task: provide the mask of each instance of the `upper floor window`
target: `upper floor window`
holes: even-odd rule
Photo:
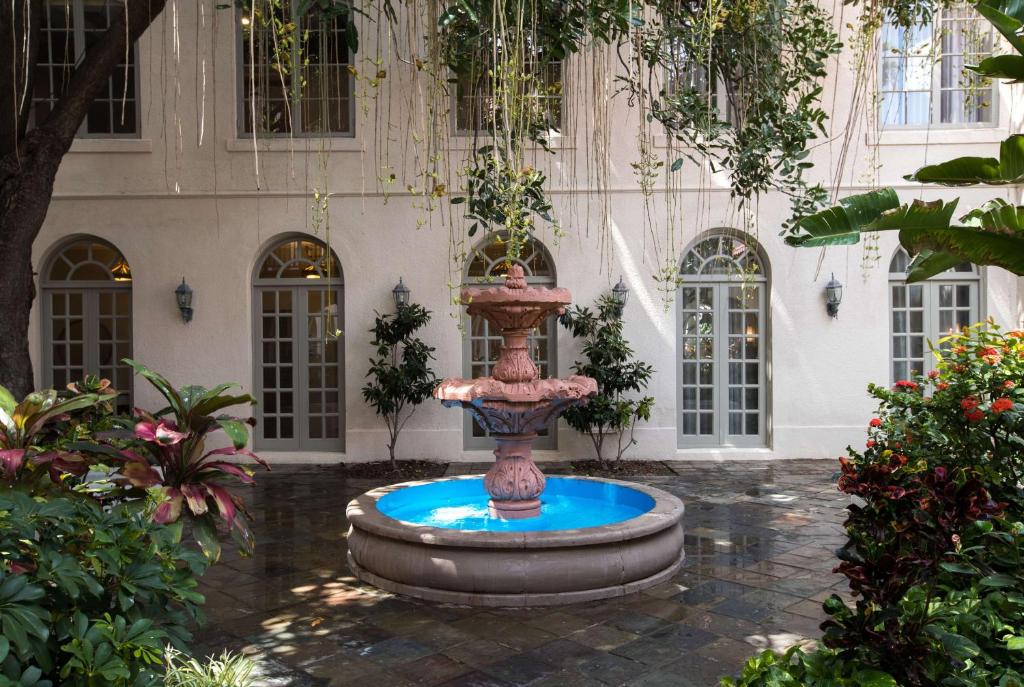
[[[882,127],[909,126],[993,124],[995,89],[992,82],[964,69],[966,65],[974,65],[992,54],[994,36],[991,24],[983,20],[971,6],[958,4],[938,10],[932,23],[905,29],[887,24],[882,28],[879,97],[879,121]]]
[[[267,136],[289,136],[352,135],[354,128],[354,109],[352,105],[352,75],[349,70],[350,58],[345,15],[331,17],[315,7],[300,15],[300,9],[312,4],[291,0],[282,0],[268,8],[261,4],[255,14],[239,12],[239,79],[242,99],[239,115],[239,132]]]
[[[47,4],[40,36],[39,54],[33,76],[33,92],[31,126],[43,125],[57,102],[65,93],[76,66],[80,64],[87,50],[103,36],[117,17],[124,14],[124,4],[115,0],[50,0]],[[138,122],[137,45],[126,53],[127,63],[122,60],[114,69],[91,106],[77,134],[80,137],[129,137],[138,135]]]
[[[736,112],[735,93],[723,80],[711,74],[707,64],[708,55],[700,57],[693,55],[679,42],[670,42],[668,50],[666,71],[665,94],[676,98],[687,97],[709,105],[719,120],[733,124],[739,119]]]
[[[539,57],[529,63],[517,77],[521,82],[506,86],[519,94],[523,94],[523,116],[528,117],[537,130],[561,131],[563,117],[563,62],[555,60],[546,60]],[[488,67],[472,67],[465,73],[455,76],[455,134],[468,134],[491,131],[502,116],[503,98],[495,96],[495,88],[505,88]]]

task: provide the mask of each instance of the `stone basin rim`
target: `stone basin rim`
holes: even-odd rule
[[[597,477],[553,476],[560,478],[604,483],[639,491],[653,499],[655,505],[651,509],[632,518],[611,524],[575,529],[520,531],[495,531],[461,530],[420,525],[397,520],[380,512],[376,505],[380,498],[399,489],[428,484],[470,479],[482,479],[483,475],[460,476],[404,482],[377,488],[359,495],[348,503],[346,514],[351,526],[385,537],[421,544],[467,548],[504,549],[540,549],[587,546],[625,541],[645,537],[677,525],[683,518],[685,506],[679,498],[655,487],[628,481]]]

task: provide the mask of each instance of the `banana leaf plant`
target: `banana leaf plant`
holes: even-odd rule
[[[954,220],[958,200],[926,202],[915,200],[908,204],[901,204],[895,191],[889,187],[841,199],[838,205],[799,219],[784,235],[787,244],[800,247],[855,244],[862,233],[897,229],[901,245],[915,257],[908,271],[908,281],[921,281],[963,262],[1001,267],[1017,275],[1024,275],[1024,206],[1015,206],[1000,198],[993,199]],[[978,185],[997,186],[1024,184],[1024,135],[1014,133],[1000,144],[999,158],[969,156],[923,167],[905,177],[908,181],[954,187]],[[985,78],[1009,80],[1014,83],[1024,80],[1024,2],[1020,0],[981,0],[973,6],[1005,38],[1016,53],[989,57],[967,69]]]
[[[155,510],[154,519],[162,524],[174,523],[184,516],[191,522],[193,535],[207,557],[212,561],[219,559],[218,521],[223,522],[244,555],[252,554],[254,544],[248,521],[250,517],[239,497],[227,489],[235,484],[253,485],[253,472],[248,466],[225,460],[233,456],[246,456],[269,470],[268,464],[246,448],[249,439],[248,426],[253,421],[218,412],[232,406],[255,404],[254,398],[246,394],[232,395],[224,392],[237,385],[222,384],[210,389],[197,386],[186,386],[176,389],[166,378],[131,359],[123,360],[161,393],[168,405],[154,414],[137,409],[131,440],[75,445],[80,449],[114,459],[119,476],[133,487],[157,491],[161,499]],[[207,449],[207,440],[217,432],[224,432],[232,443],[227,447]]]
[[[0,482],[37,485],[43,473],[33,468],[47,465],[52,482],[59,482],[62,474],[84,474],[88,469],[88,460],[78,452],[57,450],[48,439],[52,426],[68,418],[69,414],[95,406],[106,401],[103,396],[90,393],[82,394],[66,399],[59,398],[55,390],[38,391],[29,394],[19,403],[7,389],[0,385]]]

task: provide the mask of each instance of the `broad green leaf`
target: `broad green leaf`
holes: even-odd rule
[[[987,231],[971,227],[949,227],[936,229],[919,228],[900,230],[900,242],[910,253],[917,253],[928,250],[956,255],[965,261],[980,265],[992,265],[1001,267],[1018,275],[1024,275],[1024,235],[1014,236]]]
[[[235,448],[240,449],[244,448],[248,442],[248,429],[245,423],[237,420],[227,419],[218,419],[217,422],[220,426],[231,439]]]
[[[895,679],[890,675],[881,671],[871,669],[867,669],[856,672],[853,676],[853,683],[859,687],[900,687]]]
[[[126,358],[121,361],[132,367],[135,372],[146,379],[165,397],[174,413],[180,418],[184,418],[187,413],[183,402],[180,396],[171,383],[161,375],[151,370],[145,366],[129,358]]]
[[[1006,638],[1007,650],[1019,651],[1024,650],[1024,636],[1011,636]]]
[[[1006,2],[999,0],[982,0],[975,5],[975,9],[990,22],[1019,53],[1024,53],[1024,43],[1019,34],[1022,27],[1022,21],[1020,11],[1020,4],[1016,2]]]
[[[1024,181],[1024,135],[1016,134],[1007,138],[1000,144],[1000,159],[967,156],[920,168],[914,173],[903,178],[912,181],[950,186],[962,186],[979,184],[994,185],[1017,184]]]
[[[949,227],[958,202],[958,198],[948,203],[941,200],[929,202],[916,200],[908,204],[885,212],[878,218],[867,225],[866,230],[873,231],[916,228],[944,228]]]
[[[1000,79],[1010,79],[1012,84],[1024,81],[1024,56],[1016,55],[999,55],[984,59],[977,65],[968,65],[964,68],[987,78]]]
[[[959,255],[929,250],[922,250],[913,260],[907,269],[907,282],[913,282],[922,281],[952,268],[964,261]]]
[[[805,217],[799,220],[790,234],[785,237],[787,243],[794,246],[811,247],[829,245],[848,245],[855,244],[867,225],[879,219],[883,213],[899,207],[899,201],[894,189],[884,188],[873,191],[848,197],[840,200],[840,204]]]
[[[0,385],[0,408],[9,415],[12,414],[17,404],[15,399],[8,389]]]

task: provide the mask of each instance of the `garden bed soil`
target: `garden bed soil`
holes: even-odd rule
[[[386,479],[392,481],[404,481],[442,477],[447,469],[449,463],[424,460],[398,460],[395,468],[387,460],[381,461],[354,463],[348,463],[341,466],[346,477],[361,479]]]
[[[625,478],[639,476],[662,476],[675,474],[664,462],[645,460],[631,460],[625,459],[617,461],[610,461],[605,463],[592,459],[578,460],[571,462],[572,473],[580,475],[613,478]]]

